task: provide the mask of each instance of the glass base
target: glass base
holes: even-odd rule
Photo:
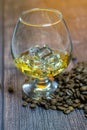
[[[45,97],[50,99],[50,94],[51,94],[57,89],[58,85],[58,83],[56,81],[47,79],[45,80],[33,80],[25,82],[22,86],[23,91],[27,96],[37,100],[44,96],[45,96]]]

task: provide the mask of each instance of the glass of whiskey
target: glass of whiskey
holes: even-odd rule
[[[28,96],[35,99],[38,99],[44,96],[45,96],[50,99],[50,94],[51,94],[55,91],[58,86],[58,82],[56,82],[54,77],[66,69],[70,61],[72,53],[72,43],[69,31],[65,21],[61,12],[55,9],[34,8],[23,12],[22,13],[18,19],[13,33],[11,45],[11,51],[14,63],[17,68],[28,77],[27,81],[23,83],[22,88],[23,92]]]

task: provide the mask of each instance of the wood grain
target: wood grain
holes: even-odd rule
[[[4,102],[4,115],[3,113],[4,119],[4,130],[86,130],[87,126],[87,121],[82,111],[77,110],[68,115],[64,115],[62,112],[58,111],[49,110],[47,111],[41,108],[36,107],[38,108],[31,110],[28,105],[25,109],[21,106],[22,102],[21,98],[22,96],[21,86],[23,82],[24,76],[14,67],[11,56],[10,50],[10,46],[12,35],[13,29],[15,25],[17,19],[21,12],[22,11],[32,8],[38,7],[55,8],[60,10],[63,14],[69,27],[71,33],[74,50],[74,54],[78,59],[80,61],[84,60],[85,62],[87,59],[87,34],[87,5],[87,1],[85,0],[66,0],[60,0],[62,1],[56,0],[49,0],[51,1],[45,0],[44,1],[38,0],[20,0],[22,1],[14,0],[4,0],[4,47],[5,45],[4,52]],[[13,85],[14,87],[15,93],[11,95],[11,94],[8,93],[8,89],[9,85]],[[1,51],[2,44],[0,44],[0,49]],[[1,52],[0,52],[1,55],[3,53]],[[1,40],[1,36],[0,34],[0,38]],[[1,28],[1,23],[0,26]],[[1,34],[1,29],[0,32]]]
[[[4,129],[3,128],[3,105],[4,107],[3,98],[3,92],[4,86],[3,88],[4,80],[4,73],[3,75],[4,71],[4,66],[3,68],[4,64],[4,58],[3,60],[4,55],[3,57],[4,50],[3,39],[3,2],[4,1],[0,0],[0,130]]]

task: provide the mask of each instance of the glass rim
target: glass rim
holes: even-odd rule
[[[47,27],[58,24],[60,21],[61,23],[62,18],[63,20],[63,15],[62,14],[59,10],[55,9],[45,8],[33,8],[29,10],[27,10],[22,12],[19,18],[19,21],[23,24],[28,26],[39,27]],[[58,14],[59,19],[55,22],[51,23],[46,23],[48,24],[44,23],[46,24],[32,24],[28,22],[27,23],[24,19],[23,21],[23,16],[26,14],[33,12],[35,12],[36,11],[45,11],[54,13]]]

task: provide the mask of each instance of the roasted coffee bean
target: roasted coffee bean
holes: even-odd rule
[[[55,105],[57,103],[56,99],[52,99],[51,102],[52,105]]]
[[[75,93],[75,89],[74,88],[70,88],[70,89],[73,93],[74,94]]]
[[[27,96],[26,95],[22,95],[22,100],[25,100],[23,101],[27,100]]]
[[[39,101],[40,100],[33,100],[32,103],[37,104]]]
[[[75,83],[79,83],[79,80],[77,79],[75,79]],[[79,85],[78,84],[78,86],[79,86]]]
[[[71,105],[75,108],[79,106],[80,104],[81,103],[76,104],[78,103],[74,103]]]
[[[78,107],[80,109],[84,108],[84,104],[79,104]]]
[[[56,106],[50,106],[50,109],[56,110]]]
[[[69,107],[69,105],[65,104],[62,105],[67,108]]]
[[[87,95],[87,91],[82,91],[81,93],[85,95]]]
[[[73,103],[74,102],[70,99],[68,99],[67,101],[66,99],[66,104],[71,106]]]
[[[85,101],[85,98],[81,93],[80,97],[82,101]]]
[[[73,92],[69,89],[67,90],[66,91],[66,92],[68,96],[72,96],[73,94]]]
[[[63,102],[58,102],[57,101],[56,106],[63,106]]]
[[[11,93],[15,92],[14,91],[14,90],[13,86],[9,86],[8,88],[8,92]]]
[[[87,85],[87,79],[83,78],[82,82]]]
[[[71,111],[73,111],[75,109],[71,106],[70,106],[67,108]]]
[[[86,113],[87,115],[87,109],[84,109],[84,113]]]
[[[66,108],[67,107],[61,106],[57,106],[57,109],[64,111]]]
[[[62,96],[65,94],[63,92],[59,92],[59,96],[63,97]]]
[[[81,95],[78,89],[77,89],[75,94],[74,92],[74,96],[79,98],[81,97]],[[76,96],[75,95],[76,93]]]
[[[80,91],[87,91],[87,86],[82,86],[81,88],[80,86]]]
[[[84,85],[81,83],[79,83],[79,86],[82,87]]]
[[[84,110],[87,110],[87,104],[84,105]]]
[[[61,97],[57,100],[60,102],[63,101],[63,97]]]
[[[74,85],[74,88],[79,88],[79,83],[78,83]]]
[[[36,107],[36,104],[32,103],[31,105],[30,103],[30,108],[32,108],[32,109]]]
[[[56,93],[60,93],[58,92],[61,90],[57,89],[55,91]]]
[[[22,106],[25,107],[29,104],[27,102],[23,102]]]
[[[45,104],[44,107],[47,111],[49,109],[49,105],[47,104]]]
[[[56,95],[56,99],[60,99],[60,96],[58,95]]]
[[[81,75],[77,75],[76,78],[77,80],[78,78],[78,82],[81,78]]]
[[[80,104],[80,99],[75,99],[74,102],[78,104],[79,102]]]
[[[65,81],[67,83],[68,83],[70,79],[69,80],[69,76],[68,76]]]
[[[84,95],[84,97],[87,101],[87,95]]]
[[[46,102],[45,101],[41,101],[40,104],[41,106],[45,106]]]
[[[83,71],[85,73],[87,73],[87,68],[84,68]]]
[[[63,111],[65,114],[68,114],[72,111],[69,109],[67,109]]]
[[[27,103],[33,102],[32,101],[32,99],[24,97],[27,99],[25,99]]]
[[[85,114],[86,119],[87,118],[87,114]]]

